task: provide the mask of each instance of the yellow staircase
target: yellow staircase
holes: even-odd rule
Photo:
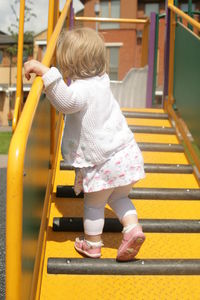
[[[200,208],[200,192],[199,185],[192,168],[184,154],[184,150],[177,136],[176,131],[163,109],[123,109],[124,113],[138,143],[143,153],[146,173],[146,178],[137,183],[129,195],[133,200],[137,210],[139,218],[146,234],[146,240],[134,262],[123,263],[115,262],[116,255],[121,239],[121,226],[110,208],[106,205],[105,214],[106,218],[103,236],[104,244],[101,259],[85,259],[74,250],[74,243],[75,237],[80,235],[82,231],[83,202],[82,197],[75,197],[72,187],[74,182],[74,171],[65,165],[59,152],[53,184],[53,192],[49,199],[50,203],[49,215],[47,216],[48,224],[44,257],[41,276],[40,294],[39,299],[82,299],[171,299],[200,299],[200,234],[199,212]]]

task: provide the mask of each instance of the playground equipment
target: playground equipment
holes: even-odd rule
[[[75,197],[72,189],[74,178],[74,172],[62,160],[60,148],[63,126],[63,117],[60,113],[57,117],[42,93],[42,80],[39,76],[35,80],[20,116],[21,95],[16,103],[16,124],[9,151],[7,181],[6,271],[6,299],[61,299],[65,298],[78,299],[198,299],[200,292],[199,280],[200,270],[200,226],[199,222],[200,194],[198,174],[195,170],[200,171],[200,162],[185,132],[180,119],[173,108],[174,100],[182,116],[188,121],[187,125],[198,141],[199,124],[196,119],[197,96],[199,95],[198,79],[199,69],[196,57],[199,63],[199,38],[176,19],[178,15],[199,31],[200,24],[177,8],[170,0],[167,10],[164,105],[162,109],[144,109],[124,108],[123,111],[139,145],[143,152],[147,177],[135,185],[129,196],[134,199],[147,239],[136,260],[129,263],[117,263],[115,260],[121,228],[110,209],[106,206],[106,217],[103,255],[101,260],[90,260],[83,258],[74,251],[73,242],[77,232],[82,230],[81,215],[82,199]],[[74,21],[72,1],[68,0],[59,17],[58,2],[49,0],[48,48],[42,62],[48,66],[53,63],[56,42],[63,26],[72,26]],[[190,163],[180,139],[183,138],[194,161],[194,168]],[[185,61],[187,53],[191,52],[191,61]],[[186,38],[190,41],[187,46],[181,47]],[[24,0],[20,4],[22,13],[24,8]],[[23,35],[22,23],[19,36]],[[18,64],[22,66],[22,60],[18,58]],[[193,106],[192,110],[188,109],[189,104]]]

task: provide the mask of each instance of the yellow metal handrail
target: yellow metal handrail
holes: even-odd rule
[[[6,247],[6,299],[12,299],[21,300],[21,266],[22,238],[22,218],[23,196],[23,174],[25,154],[27,142],[32,123],[42,90],[43,86],[42,78],[36,77],[33,84],[15,131],[10,144],[8,159],[7,178],[7,202]],[[48,67],[50,64],[55,50],[58,37],[61,31],[69,10],[71,0],[67,0],[50,40],[42,63]]]
[[[101,22],[116,23],[143,24],[144,26],[143,30],[142,43],[142,50],[141,63],[141,67],[143,67],[147,65],[148,63],[148,44],[149,26],[149,22],[150,24],[149,18],[134,19],[122,18],[112,18],[92,17],[76,17],[75,15],[74,20],[76,21],[95,22]]]
[[[58,0],[49,0],[49,10],[48,21],[47,40],[47,46],[49,42],[54,28],[59,16],[59,5]],[[55,128],[56,112],[55,108],[51,105],[50,112],[51,110],[51,119],[50,124],[51,128],[50,133],[51,131],[50,146],[50,152],[51,156],[50,160],[52,164],[55,140]],[[53,63],[55,63],[55,56],[51,59],[53,59]]]
[[[186,14],[181,10],[172,4],[168,4],[168,8],[183,19],[187,21],[187,22],[193,26],[198,30],[200,31],[200,23],[198,22],[194,19]]]
[[[79,21],[96,22],[101,22],[118,23],[127,23],[140,24],[144,24],[148,22],[148,18],[142,19],[134,19],[118,18],[110,18],[94,17],[76,17],[75,15],[74,19],[75,21]]]
[[[15,131],[20,114],[21,109],[22,95],[23,83],[22,78],[22,74],[23,54],[23,50],[24,30],[24,18],[25,4],[25,0],[21,0],[20,3],[20,16],[19,23],[18,42],[17,62],[17,77],[16,94],[16,98],[14,112],[12,123],[12,128],[13,132]]]

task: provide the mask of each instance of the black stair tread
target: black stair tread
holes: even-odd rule
[[[129,262],[118,262],[114,259],[97,259],[83,258],[85,259],[77,258],[48,258],[47,269],[48,274],[80,274],[107,275],[200,275],[200,259],[140,259]]]
[[[200,220],[178,219],[140,219],[139,221],[143,228],[143,232],[150,232],[179,233],[200,233]],[[53,219],[53,230],[58,231],[83,232],[83,219],[79,217],[57,217]],[[104,232],[121,232],[123,228],[121,224],[118,219],[114,218],[105,218]]]
[[[133,125],[129,125],[130,130],[136,133],[149,133],[166,134],[175,134],[176,132],[175,128],[173,127],[166,127],[162,126],[164,127],[154,126],[147,126]]]
[[[180,173],[189,174],[193,173],[193,166],[189,164],[157,164],[145,163],[144,166],[145,172],[150,173]],[[72,170],[76,169],[74,167],[69,165],[63,160],[60,163],[60,170]]]
[[[150,173],[175,173],[192,174],[193,172],[193,166],[189,164],[155,164],[145,163],[144,166],[145,172]]]
[[[200,200],[200,189],[188,189],[178,188],[180,189],[172,188],[134,188],[130,191],[129,196],[130,198],[135,200],[140,199],[165,200]],[[73,189],[73,186],[68,186],[58,185],[57,188],[56,196],[58,197],[75,198],[83,198],[83,193],[80,193],[77,197]]]
[[[154,119],[168,119],[168,114],[164,113],[150,112],[131,112],[123,110],[123,115],[127,118],[137,118]]]
[[[182,144],[176,144],[158,143],[139,143],[141,142],[137,143],[141,151],[147,151],[164,152],[184,152],[184,148]]]
[[[150,199],[159,200],[163,199],[174,200],[200,200],[200,189],[193,189],[187,188],[189,189],[177,188],[135,188],[133,189],[132,189],[129,195],[130,198],[139,199]]]

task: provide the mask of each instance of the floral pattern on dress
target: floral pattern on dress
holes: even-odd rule
[[[74,190],[77,195],[82,191],[86,192],[86,193],[99,191],[101,190],[127,185],[131,183],[134,183],[141,179],[145,177],[143,157],[139,148],[135,141],[132,141],[129,145],[113,155],[109,160],[102,164],[91,167],[76,169],[76,174]]]

